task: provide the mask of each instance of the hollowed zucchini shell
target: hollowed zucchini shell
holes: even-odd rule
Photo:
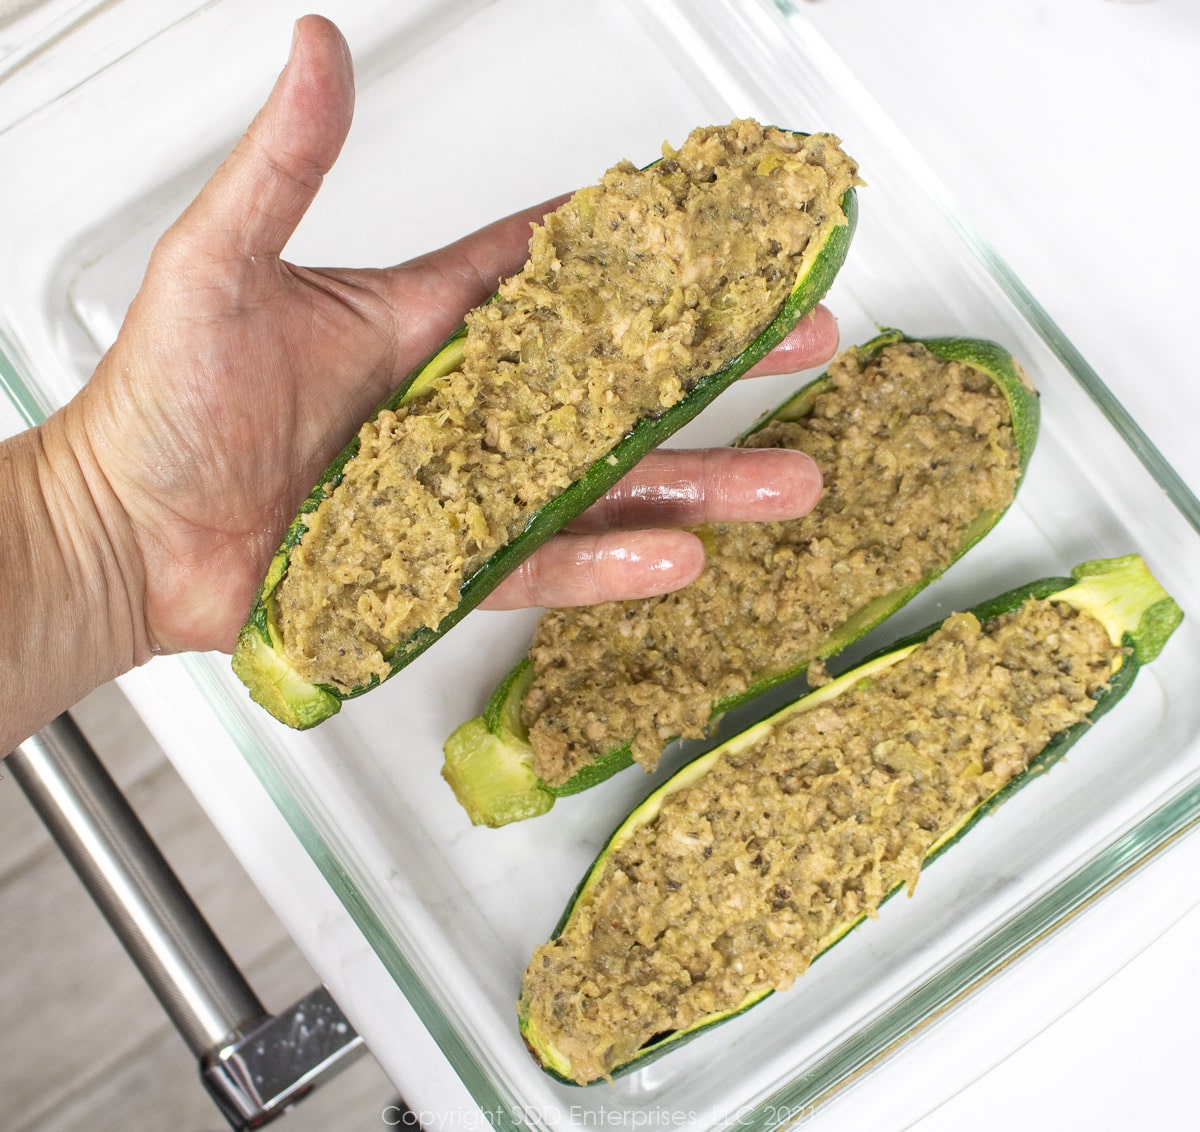
[[[583,767],[561,785],[544,784],[532,770],[533,752],[521,719],[520,703],[534,677],[531,661],[526,657],[513,668],[490,696],[482,715],[463,724],[446,740],[443,773],[473,823],[497,827],[547,812],[557,797],[584,791],[634,763],[629,741]],[[858,348],[859,357],[870,357],[892,344],[919,341],[936,356],[965,364],[991,377],[1008,403],[1014,441],[1018,450],[1020,486],[1037,440],[1040,416],[1038,397],[1020,366],[1004,348],[988,340],[960,337],[913,339],[898,330],[887,330]],[[904,589],[877,598],[865,605],[826,638],[814,655],[788,667],[764,673],[743,692],[719,701],[713,708],[713,719],[803,672],[812,660],[834,656],[864,636],[941,575],[939,570]],[[764,416],[734,441],[739,444],[774,420],[800,420],[811,412],[815,398],[827,388],[831,379],[824,373]],[[1004,512],[991,510],[982,512],[963,529],[962,543],[947,568],[993,528]]]
[[[939,857],[985,815],[1063,757],[1064,753],[1127,693],[1142,665],[1154,659],[1183,617],[1181,609],[1162,589],[1138,554],[1084,563],[1073,570],[1070,578],[1055,577],[1036,580],[975,606],[969,611],[982,621],[1015,609],[1031,598],[1053,598],[1093,615],[1105,627],[1112,643],[1125,645],[1125,652],[1116,657],[1110,682],[1095,695],[1095,707],[1086,719],[1055,734],[1024,771],[978,805],[933,844],[924,858],[923,867]],[[725,754],[757,743],[782,720],[832,700],[876,672],[901,662],[940,626],[933,624],[861,663],[822,688],[803,697],[695,759],[656,789],[618,826],[581,881],[550,938],[557,938],[599,879],[609,855],[638,828],[654,820],[667,796],[697,780]],[[706,1015],[687,1028],[656,1036],[628,1061],[611,1069],[614,1077],[630,1073],[715,1026],[742,1013],[775,992],[769,987],[754,990],[735,1007]],[[574,1084],[568,1059],[531,1026],[523,995],[518,1004],[519,1029],[531,1053],[546,1071],[563,1083]],[[817,958],[867,918],[865,913],[838,927],[821,945]]]
[[[841,216],[831,216],[804,252],[793,289],[773,319],[726,366],[698,380],[682,400],[658,414],[645,416],[605,455],[594,462],[574,483],[538,510],[517,536],[497,551],[461,584],[458,605],[433,629],[422,629],[396,644],[387,658],[390,678],[454,626],[531,553],[605,493],[647,453],[677,431],[776,346],[825,295],[845,259],[857,221],[857,199],[853,187],[840,198]],[[380,684],[377,678],[348,692],[302,679],[286,659],[276,618],[275,593],[287,572],[291,551],[306,531],[304,520],[340,483],[343,468],[359,449],[356,435],[327,468],[301,508],[272,561],[237,642],[232,666],[255,700],[281,722],[298,729],[309,728],[339,711],[342,702]],[[376,411],[393,410],[430,388],[459,365],[467,330],[464,323],[431,358],[409,375]]]

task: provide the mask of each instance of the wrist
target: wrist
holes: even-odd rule
[[[95,455],[79,398],[40,426],[41,485],[55,529],[64,569],[79,589],[82,613],[88,614],[88,635],[98,639],[103,659],[104,679],[110,679],[146,661],[156,650],[148,629],[145,608],[146,579],[141,555],[130,520]]]
[[[0,626],[0,665],[16,693],[7,701],[11,710],[0,723],[0,755],[99,685],[145,661],[154,649],[146,631],[143,573],[128,521],[92,455],[85,431],[73,407],[67,407],[36,428],[4,442],[0,452],[0,588],[7,596],[4,626]]]

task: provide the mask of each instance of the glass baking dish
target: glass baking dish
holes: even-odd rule
[[[577,881],[615,822],[684,756],[676,751],[652,782],[633,770],[531,822],[497,831],[472,829],[438,774],[443,737],[470,714],[524,649],[535,613],[475,614],[394,681],[309,734],[290,733],[250,704],[223,657],[188,657],[188,672],[492,1123],[556,1127],[687,1122],[694,1127],[771,1128],[809,1110],[1200,817],[1200,656],[1195,619],[1188,619],[1122,705],[1046,780],[1019,794],[924,875],[914,900],[898,900],[826,956],[790,991],[617,1084],[574,1089],[556,1084],[530,1061],[515,1027],[514,999],[529,951],[547,936]],[[1006,343],[1042,391],[1044,429],[1015,508],[979,548],[855,650],[856,654],[991,593],[1094,557],[1140,551],[1185,611],[1200,610],[1200,506],[1040,308],[962,219],[926,168],[801,15],[788,4],[687,0],[368,2],[326,6],[347,33],[358,60],[359,100],[351,141],[288,252],[298,262],[386,265],[439,245],[505,212],[592,180],[622,155],[644,163],[695,125],[747,115],[803,130],[833,130],[862,164],[861,221],[848,261],[828,299],[850,344],[888,324],[918,335],[975,334]],[[248,7],[227,1],[156,4],[46,4],[20,49],[0,55],[0,155],[13,175],[0,184],[4,276],[0,283],[0,382],[21,418],[32,422],[73,395],[113,337],[156,237],[199,186],[259,104],[300,7],[278,0]],[[721,443],[803,380],[795,375],[743,383],[676,438],[678,444]]]

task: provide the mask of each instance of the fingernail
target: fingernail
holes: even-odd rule
[[[287,62],[290,63],[295,53],[300,34],[299,19],[294,24]]]

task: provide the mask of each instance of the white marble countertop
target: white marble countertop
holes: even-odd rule
[[[1200,166],[1192,134],[1200,98],[1200,11],[1188,0],[1125,4],[1102,0],[1008,0],[1004,5],[946,4],[931,0],[816,0],[803,7],[1006,259],[1189,484],[1200,493],[1200,448],[1194,443],[1200,391],[1188,364],[1200,238],[1195,206]],[[1196,1052],[1188,1021],[1200,1011],[1200,891],[1188,883],[1200,864],[1200,838],[1191,837],[1167,852],[1057,936],[932,1027],[811,1122],[823,1128],[950,1128],[1149,1127],[1177,1123],[1195,1106],[1189,1085]],[[206,748],[202,722],[190,748],[203,756],[171,751],[179,771],[413,1106],[431,1128],[482,1127],[469,1096],[241,758],[216,732]],[[1080,983],[1071,948],[1106,952],[1099,969],[1118,970],[1099,990]],[[152,723],[167,675],[151,686],[136,674],[123,683],[132,701]],[[1014,1053],[990,1045],[996,1029],[1035,1036]],[[947,1099],[944,1081],[972,1082]]]

